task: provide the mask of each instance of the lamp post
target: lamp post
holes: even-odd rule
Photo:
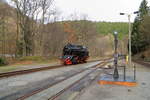
[[[131,15],[134,14],[140,13],[138,12],[140,11],[136,11],[133,13],[128,14],[130,13],[120,13],[120,15],[127,15],[128,17],[129,31],[128,29],[129,33],[128,32],[129,36],[128,39],[129,41],[129,66],[133,65],[132,64],[132,60],[131,47],[131,22],[130,18],[131,20]]]
[[[118,69],[117,70],[118,64],[118,54],[117,50],[118,46],[118,36],[117,38],[118,32],[115,31],[114,34],[114,40],[115,46],[114,59],[114,65],[115,67],[113,77],[114,79],[118,79],[119,78]]]

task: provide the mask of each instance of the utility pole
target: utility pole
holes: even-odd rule
[[[129,35],[128,39],[129,43],[128,41],[129,45],[129,65],[131,68],[132,64],[132,55],[131,50],[132,52],[131,47],[131,22],[130,18],[131,20],[131,15],[134,14],[138,14],[140,12],[138,11],[134,11],[136,12],[129,14],[131,13],[127,14],[129,13],[120,13],[120,15],[127,15],[128,17],[129,31],[128,35]]]
[[[131,68],[132,64],[132,60],[131,47],[131,21],[130,20],[131,16],[132,15],[128,14],[128,18],[129,26],[129,65]]]

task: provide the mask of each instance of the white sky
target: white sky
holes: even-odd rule
[[[76,15],[86,14],[88,15],[88,19],[90,20],[97,21],[103,21],[120,22],[126,22],[128,21],[127,16],[120,16],[119,14],[120,12],[131,13],[138,10],[139,7],[142,0],[55,0],[55,4],[57,8],[61,11],[61,16],[63,16],[65,20],[70,19],[72,18],[68,16],[72,15],[70,14],[78,14]],[[131,21],[132,20],[133,22],[135,15],[132,15]],[[150,0],[147,0],[149,3],[150,5]]]

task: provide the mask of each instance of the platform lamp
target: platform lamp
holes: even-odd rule
[[[117,70],[118,64],[118,50],[117,52],[118,44],[118,32],[114,31],[114,40],[115,46],[114,59],[114,67],[115,65],[113,77],[114,79],[118,79],[119,77],[118,68]]]

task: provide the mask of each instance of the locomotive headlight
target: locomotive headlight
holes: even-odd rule
[[[83,46],[84,49],[87,47]]]

